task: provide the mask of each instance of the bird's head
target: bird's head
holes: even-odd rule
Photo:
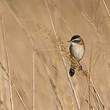
[[[78,44],[82,44],[83,42],[80,36],[79,35],[75,35],[71,38],[72,39],[67,42]]]

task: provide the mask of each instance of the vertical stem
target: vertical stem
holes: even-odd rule
[[[8,56],[7,49],[5,45],[5,40],[6,34],[4,28],[4,23],[3,18],[2,16],[1,23],[2,35],[3,39],[3,43],[5,54],[6,59],[7,71],[8,74],[7,74],[9,78],[10,79],[11,79],[10,71],[9,67]],[[11,106],[11,110],[14,110],[13,97],[12,93],[12,89],[11,80],[10,81],[9,79],[9,83],[8,86],[9,84],[10,96],[10,100]]]

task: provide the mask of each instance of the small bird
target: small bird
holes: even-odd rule
[[[78,61],[80,61],[83,57],[85,51],[85,47],[83,39],[78,35],[74,35],[71,39],[71,40],[67,42],[70,42],[69,51],[70,49],[70,55],[76,59]],[[69,73],[71,77],[72,76],[75,74],[74,68],[75,70],[75,68],[71,66]]]

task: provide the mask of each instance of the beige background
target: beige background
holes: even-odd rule
[[[109,0],[1,0],[0,3],[0,110],[110,110],[110,11],[110,4]],[[87,77],[80,72],[76,72],[75,76],[71,78],[68,75],[69,66],[64,56],[58,47],[59,42],[63,42],[66,47],[69,47],[66,41],[70,39],[75,33],[81,35],[84,40],[86,46],[86,50],[85,55],[81,63],[84,69],[90,72],[91,79],[93,83],[89,84]]]

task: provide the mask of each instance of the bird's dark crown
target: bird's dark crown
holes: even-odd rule
[[[74,35],[71,39],[71,41],[76,39],[81,37],[78,35]]]

